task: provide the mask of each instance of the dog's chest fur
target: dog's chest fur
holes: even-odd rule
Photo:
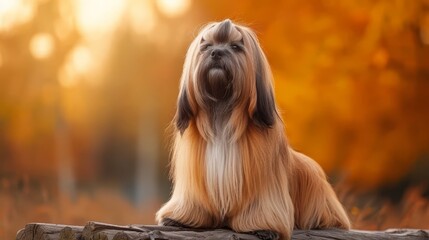
[[[237,206],[241,197],[242,187],[242,166],[240,156],[240,154],[237,143],[230,142],[224,131],[220,131],[220,133],[214,137],[213,141],[208,142],[205,156],[206,176],[206,187],[209,197],[213,204],[219,211],[222,218],[226,216],[229,212]]]

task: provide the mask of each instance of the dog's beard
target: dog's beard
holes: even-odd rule
[[[207,90],[210,95],[217,99],[223,99],[227,93],[228,91],[228,82],[229,82],[226,75],[227,75],[223,69],[219,68],[213,68],[208,71],[207,78],[208,88]]]
[[[200,67],[200,72],[199,77],[201,82],[201,86],[206,93],[206,97],[213,101],[219,102],[220,101],[227,101],[231,98],[233,81],[232,76],[232,71],[231,66],[226,59],[215,60],[211,59],[206,59]]]

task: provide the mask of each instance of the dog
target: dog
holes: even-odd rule
[[[256,35],[250,28],[234,23],[228,19],[223,21],[211,23],[205,26],[193,41],[188,49],[181,78],[177,109],[173,122],[175,134],[172,148],[171,175],[174,186],[171,198],[157,213],[156,218],[160,225],[175,225],[197,228],[211,228],[226,227],[238,232],[265,233],[275,233],[280,239],[290,239],[293,229],[318,229],[335,228],[350,229],[350,222],[346,213],[320,166],[309,157],[292,149],[289,145],[285,133],[284,125],[275,102],[273,87],[273,77],[267,59],[261,48]]]

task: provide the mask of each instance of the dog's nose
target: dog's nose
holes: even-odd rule
[[[220,49],[213,49],[211,53],[211,57],[214,59],[219,59],[224,55],[224,51]]]

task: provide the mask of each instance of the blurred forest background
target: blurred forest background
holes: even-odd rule
[[[110,222],[116,224],[154,224],[154,213],[169,196],[170,186],[167,174],[169,133],[165,130],[174,114],[180,76],[186,49],[201,26],[208,22],[230,18],[250,26],[256,31],[272,67],[275,78],[276,96],[287,127],[287,134],[293,147],[316,159],[326,171],[357,229],[383,229],[395,227],[429,228],[429,104],[429,0],[294,1],[220,0],[213,1],[171,0],[0,0],[0,239],[13,239],[17,230],[29,222],[50,222],[81,225],[90,220]]]

